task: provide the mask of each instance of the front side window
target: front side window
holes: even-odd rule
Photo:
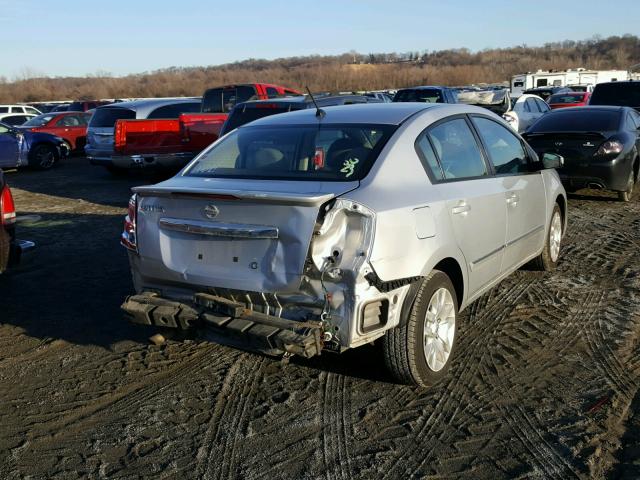
[[[386,125],[328,125],[314,126],[246,126],[231,132],[212,148],[201,153],[183,175],[204,177],[331,181],[356,181],[362,179],[367,174],[384,145],[397,127]]]
[[[56,126],[61,127],[74,127],[82,125],[78,117],[74,115],[67,115],[62,118],[56,122]]]
[[[0,113],[9,113],[9,107],[0,107]]]
[[[527,157],[521,142],[515,135],[506,128],[496,122],[486,118],[480,117],[474,117],[473,121],[481,138],[485,145],[491,163],[495,170],[496,174],[510,174],[525,173],[529,171]]]
[[[27,113],[32,114],[39,115],[40,113],[39,111],[34,108],[30,107],[26,107],[26,109]]]
[[[473,134],[464,118],[458,118],[440,124],[428,130],[428,135],[439,159],[445,179],[455,179],[479,177],[487,174],[486,166],[480,149]]]

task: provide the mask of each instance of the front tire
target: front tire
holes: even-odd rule
[[[387,332],[384,338],[383,348],[385,360],[388,369],[398,382],[426,387],[434,384],[446,376],[456,351],[458,314],[458,301],[453,284],[446,274],[435,269],[430,275],[421,282],[415,299],[409,309],[408,318],[403,318],[397,327]]]
[[[563,234],[563,223],[561,211],[559,206],[556,202],[552,214],[549,228],[545,240],[545,244],[542,253],[532,261],[535,269],[543,271],[552,271],[556,268],[559,257],[561,242]]]
[[[31,151],[29,156],[30,160],[29,165],[40,170],[47,170],[53,167],[58,160],[58,154],[56,148],[47,144],[42,144],[34,147]]]

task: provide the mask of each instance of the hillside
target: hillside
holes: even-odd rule
[[[202,67],[173,67],[156,71],[117,77],[100,74],[83,77],[28,78],[11,81],[0,77],[0,103],[64,99],[78,99],[200,95],[206,88],[220,84],[261,81],[301,88],[308,85],[312,90],[358,90],[392,88],[421,84],[458,85],[483,82],[498,82],[507,80],[515,73],[540,69],[561,69],[581,67],[596,69],[626,69],[640,61],[640,37],[631,35],[597,38],[581,41],[566,41],[546,44],[539,47],[521,46],[472,52],[467,49],[397,53],[363,54],[352,52],[337,56],[317,56],[291,57],[272,60],[251,59],[225,65]]]

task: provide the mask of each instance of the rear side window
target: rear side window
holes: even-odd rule
[[[275,88],[271,87],[267,87],[266,90],[267,96],[270,98],[278,97],[279,96],[279,92]]]
[[[423,132],[418,138],[416,142],[416,150],[426,172],[435,180],[441,180],[445,178],[430,141],[426,132]]]
[[[0,107],[0,113],[9,113],[9,107]]]
[[[624,82],[605,84],[597,84],[589,102],[592,105],[610,105],[619,106],[640,107],[640,81]]]
[[[574,111],[562,111],[566,109],[558,110],[543,116],[529,129],[528,133],[545,132],[593,132],[616,131],[620,123],[620,111],[596,111],[584,108],[581,108]]]
[[[81,118],[79,116],[75,115],[67,115],[62,118],[56,122],[56,126],[64,126],[75,127],[84,125]]]
[[[124,119],[136,119],[136,111],[125,108],[113,107],[103,107],[101,108],[97,108],[92,117],[89,126],[93,128],[113,128],[117,120]]]
[[[480,117],[473,117],[473,121],[482,140],[485,146],[491,162],[497,174],[511,174],[524,173],[528,172],[528,164],[526,154],[520,140],[506,128],[496,122],[486,118]]]
[[[466,121],[462,118],[458,118],[440,124],[428,130],[428,135],[438,157],[446,180],[479,177],[487,174],[486,166],[481,151],[473,134]]]
[[[531,112],[535,113],[539,113],[540,111],[535,101],[531,98],[527,98],[525,102],[525,106],[526,106],[525,110]]]
[[[192,113],[199,112],[201,108],[201,102],[194,102],[192,103],[180,103],[162,106],[154,110],[148,115],[147,119],[177,119],[181,113]]]
[[[202,113],[227,113],[238,103],[244,102],[253,98],[256,94],[254,86],[239,86],[228,88],[217,88],[206,91],[202,101]]]
[[[538,106],[539,110],[543,113],[545,113],[550,110],[550,108],[547,103],[541,100],[537,99],[535,99],[536,103]]]

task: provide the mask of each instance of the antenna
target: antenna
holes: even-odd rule
[[[324,110],[320,109],[313,95],[307,85],[306,87],[305,87],[316,109],[316,116],[320,119],[325,118],[323,117],[327,114]]]

